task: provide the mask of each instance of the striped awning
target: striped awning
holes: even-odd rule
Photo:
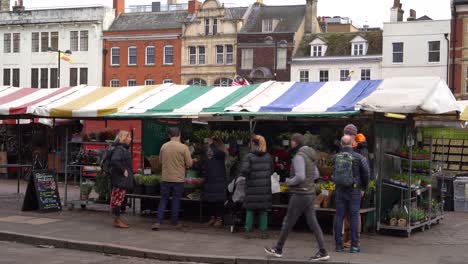
[[[388,82],[386,86],[384,81],[377,81],[313,82],[268,82],[246,86],[220,87],[165,84],[161,85],[111,88],[105,87],[80,86],[55,89],[41,89],[0,87],[0,115],[7,116],[20,116],[29,115],[39,117],[72,118],[97,118],[101,117],[124,118],[167,117],[195,117],[215,115],[231,115],[235,114],[264,115],[315,116],[340,115],[345,116],[357,113],[360,109],[357,105],[364,101],[368,102],[362,106],[367,110],[377,106],[366,100],[371,94],[375,96],[377,89],[381,93],[393,89],[391,84],[396,82]],[[411,90],[407,90],[410,98]],[[381,111],[385,113],[385,109],[379,109]]]

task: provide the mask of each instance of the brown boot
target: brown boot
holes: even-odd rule
[[[208,226],[213,226],[216,222],[216,218],[213,216],[211,216],[210,220],[205,224]]]
[[[215,224],[214,222],[213,226],[218,228],[223,226],[223,222],[222,218],[218,217],[215,221]]]
[[[129,225],[123,222],[120,217],[116,217],[114,221],[113,225],[118,228],[129,228]]]
[[[123,217],[119,217],[122,223],[123,223],[128,226],[129,226],[129,222],[127,221],[128,220]]]

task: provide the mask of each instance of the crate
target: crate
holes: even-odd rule
[[[454,198],[457,199],[464,199],[468,200],[468,177],[457,177],[453,184],[454,188]]]
[[[454,211],[457,212],[468,212],[468,200],[462,199],[454,199]]]

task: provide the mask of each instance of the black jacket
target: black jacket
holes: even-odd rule
[[[358,188],[362,190],[366,190],[368,186],[370,175],[370,170],[369,165],[366,159],[360,154],[356,152],[350,147],[346,147],[342,149],[342,152],[345,152],[352,153],[353,157],[353,175]],[[349,191],[347,190],[336,190],[339,191]]]
[[[273,172],[273,161],[271,155],[268,153],[262,153],[253,151],[245,156],[241,164],[240,175],[246,177],[244,208],[253,210],[262,209],[267,209],[271,207],[272,203],[271,176]]]
[[[225,165],[226,153],[220,150],[214,146],[210,144],[208,151],[209,153],[205,163],[205,179],[203,200],[207,202],[224,202],[227,198],[226,191],[227,187],[226,180],[226,169]]]
[[[369,153],[368,149],[367,142],[360,142],[355,149],[355,153],[356,152],[360,154],[365,158],[369,164]]]
[[[124,171],[127,170],[130,180],[133,181],[133,177],[132,158],[130,151],[128,150],[129,146],[127,144],[115,143],[113,145],[113,151],[111,155],[111,162],[110,166],[111,176],[110,178],[112,187],[123,188],[128,188],[129,186],[124,176]]]

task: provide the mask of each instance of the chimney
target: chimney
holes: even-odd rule
[[[256,4],[263,5],[264,5],[264,1],[262,0],[256,0]]]
[[[5,12],[6,10],[6,12],[10,11],[10,0],[0,0],[0,11]]]
[[[24,11],[25,9],[24,5],[23,4],[23,0],[20,0],[15,2],[15,6],[13,6],[13,11],[16,12]]]
[[[407,20],[408,21],[415,21],[416,19],[416,11],[414,9],[410,9],[410,15]]]
[[[202,3],[197,0],[190,0],[188,3],[188,13],[191,14],[195,14],[200,7],[201,7]]]
[[[307,0],[306,3],[305,25],[305,33],[308,34],[312,34],[317,33],[317,26],[318,22],[317,17],[317,12],[318,0]]]
[[[402,22],[403,20],[404,10],[402,10],[402,5],[400,2],[400,0],[394,0],[394,4],[392,8],[391,9],[391,15],[390,22]]]
[[[113,0],[113,8],[115,11],[115,17],[118,17],[120,14],[125,12],[125,0]]]
[[[178,0],[167,0],[167,5],[177,5],[178,4]]]

